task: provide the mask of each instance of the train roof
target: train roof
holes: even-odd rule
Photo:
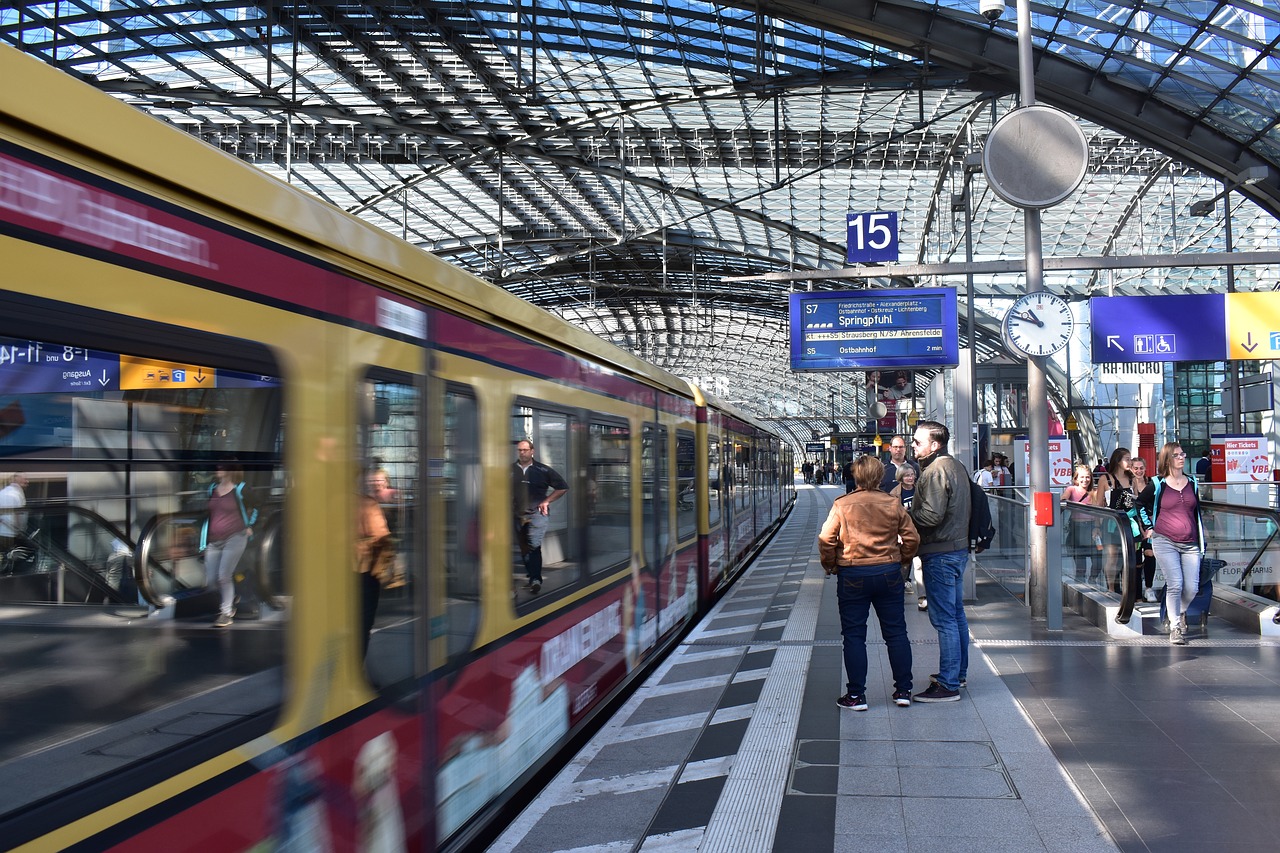
[[[272,239],[302,243],[307,251],[354,275],[410,297],[421,298],[426,290],[434,301],[465,315],[509,328],[689,397],[695,393],[691,383],[537,307],[243,161],[8,46],[0,45],[0,78],[10,82],[0,89],[0,119],[47,145],[53,144],[69,153],[59,157],[91,171],[119,170],[123,177],[157,185],[146,188],[188,208],[194,204],[236,226],[270,229]]]

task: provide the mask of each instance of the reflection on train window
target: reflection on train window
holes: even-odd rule
[[[752,491],[755,487],[755,479],[753,475],[751,448],[744,443],[735,443],[735,472],[734,481],[736,485],[736,505],[738,510],[745,511],[751,507],[752,497]]]
[[[164,353],[121,354],[74,343],[0,339],[0,505],[10,509],[0,521],[0,624],[7,626],[0,696],[0,774],[24,783],[6,788],[0,814],[24,808],[36,800],[184,747],[192,762],[267,731],[282,697],[283,626],[291,603],[282,579],[284,486],[281,384],[268,351],[245,341],[214,342],[203,364],[163,360]],[[209,576],[218,559],[226,568],[225,585]]]
[[[518,604],[522,605],[556,590],[565,588],[577,581],[581,567],[579,537],[582,528],[577,507],[586,505],[579,492],[587,486],[573,468],[572,419],[568,414],[529,404],[517,404],[513,410],[511,445],[513,502],[520,500],[516,446],[519,441],[532,441],[535,461],[550,467],[568,486],[568,493],[551,505],[547,516],[528,525],[525,518],[517,518],[515,504],[512,512],[515,546],[513,553],[513,580]],[[542,584],[529,583],[526,571],[541,572]],[[533,537],[528,539],[522,527]],[[537,529],[545,521],[545,528]]]
[[[695,443],[693,433],[678,429],[676,441],[676,493],[677,533],[679,541],[685,541],[697,533],[696,515],[695,464]]]
[[[420,430],[420,392],[407,379],[400,381],[372,377],[364,382],[363,482],[366,511],[380,513],[383,524],[364,524],[361,534],[365,535],[359,581],[363,639],[367,644],[365,670],[374,686],[383,688],[411,683],[415,672],[414,635],[417,625],[415,591],[418,581],[414,568],[422,564],[417,555],[417,537]]]
[[[666,549],[669,533],[666,515],[668,503],[667,442],[666,428],[655,424],[645,424],[642,431],[643,521],[642,533],[645,562],[653,570],[657,569]]]
[[[601,572],[625,564],[631,554],[630,451],[630,429],[625,423],[591,423],[589,427],[588,476],[586,499],[588,519],[587,543],[588,563],[592,572]]]
[[[718,436],[710,435],[708,439],[708,471],[709,487],[708,491],[709,511],[708,519],[710,527],[714,529],[720,523],[721,506],[720,453],[720,445]]]
[[[469,389],[451,387],[445,395],[443,457],[440,485],[444,508],[445,530],[444,538],[446,654],[451,661],[469,651],[478,627],[481,590],[480,555],[482,544],[479,510],[482,491],[479,445],[480,432],[475,398]]]

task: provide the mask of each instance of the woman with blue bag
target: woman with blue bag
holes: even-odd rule
[[[1167,581],[1166,606],[1170,624],[1170,643],[1186,645],[1187,614],[1200,586],[1200,574],[1205,542],[1200,505],[1195,478],[1185,473],[1186,454],[1177,442],[1167,442],[1160,451],[1157,462],[1157,476],[1154,480],[1155,488],[1152,545],[1157,565]]]
[[[1132,457],[1128,448],[1119,447],[1112,453],[1105,472],[1099,475],[1094,494],[1094,504],[1122,512],[1127,517],[1136,547],[1134,562],[1136,567],[1141,565],[1141,552],[1144,539],[1150,535],[1151,520],[1138,498],[1130,468]],[[1105,566],[1107,588],[1113,592],[1122,593],[1119,574],[1120,557],[1113,545],[1109,546]]]

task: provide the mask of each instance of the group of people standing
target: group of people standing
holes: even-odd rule
[[[890,441],[890,460],[886,463],[869,454],[852,462],[856,489],[835,501],[819,535],[819,557],[826,574],[837,578],[847,690],[836,702],[840,707],[857,711],[867,710],[866,685],[867,668],[866,637],[869,612],[874,607],[887,648],[894,684],[893,703],[903,708],[914,702],[958,702],[960,688],[967,684],[968,632],[963,603],[963,573],[968,561],[970,500],[967,469],[949,453],[949,428],[937,421],[919,421],[912,439],[915,461],[906,460],[906,439],[897,435]],[[939,667],[927,689],[914,694],[913,664],[904,611],[908,567],[918,554],[929,601],[928,612],[939,639]]]
[[[1124,514],[1136,544],[1135,561],[1142,570],[1134,575],[1143,583],[1142,597],[1153,603],[1159,599],[1153,588],[1157,567],[1166,579],[1165,603],[1170,625],[1170,643],[1186,644],[1186,615],[1200,586],[1200,568],[1206,545],[1196,478],[1186,471],[1187,456],[1178,441],[1165,442],[1156,459],[1156,476],[1148,477],[1146,461],[1122,447],[1116,449],[1095,481],[1087,465],[1076,465],[1073,481],[1061,494],[1061,500],[1103,506]],[[1091,538],[1106,565],[1118,567],[1120,557],[1114,544],[1105,545],[1096,531]],[[1120,593],[1117,567],[1105,571],[1104,581],[1111,590]],[[1075,525],[1077,541],[1081,526]],[[1073,543],[1079,551],[1083,543]]]

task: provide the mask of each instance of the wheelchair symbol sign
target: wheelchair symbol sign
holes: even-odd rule
[[[1133,350],[1135,355],[1160,356],[1174,355],[1177,351],[1175,334],[1168,333],[1164,334],[1154,334],[1134,335],[1133,340]]]

